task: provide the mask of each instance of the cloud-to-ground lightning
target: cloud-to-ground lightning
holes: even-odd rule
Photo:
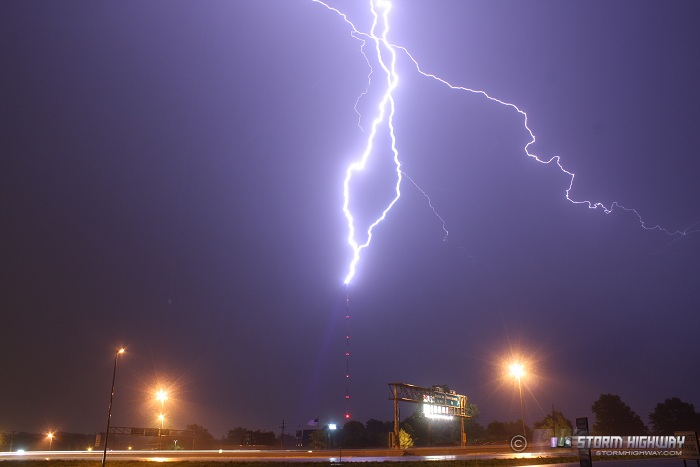
[[[348,226],[348,243],[352,251],[352,256],[344,283],[349,284],[355,275],[362,250],[370,246],[375,228],[385,220],[389,212],[401,197],[401,185],[404,180],[411,182],[427,200],[429,207],[441,222],[445,234],[443,239],[447,238],[448,232],[444,219],[440,217],[426,192],[402,170],[393,123],[396,108],[393,93],[399,84],[399,76],[396,69],[397,54],[402,53],[414,64],[416,72],[423,76],[437,81],[453,90],[477,94],[493,102],[510,108],[522,116],[524,127],[530,138],[524,148],[524,154],[542,164],[555,164],[570,180],[564,192],[566,200],[577,205],[584,205],[591,209],[599,209],[608,214],[617,208],[634,215],[643,229],[657,230],[675,238],[697,232],[694,228],[697,223],[683,230],[671,231],[659,225],[651,225],[645,221],[636,209],[626,207],[615,201],[608,205],[596,201],[572,199],[571,195],[576,175],[565,168],[559,155],[543,159],[529,150],[537,140],[528,123],[528,114],[516,105],[491,96],[485,91],[454,85],[434,74],[424,71],[416,60],[406,48],[389,41],[389,16],[392,6],[390,0],[367,0],[372,22],[369,32],[360,31],[345,13],[321,0],[312,0],[336,14],[348,25],[351,37],[361,43],[360,51],[369,66],[368,87],[358,98],[355,109],[358,113],[357,104],[368,96],[368,90],[373,86],[385,86],[374,108],[374,115],[361,156],[347,167],[343,188],[343,210]],[[350,187],[354,176],[365,169],[370,158],[381,152],[391,155],[396,173],[395,194],[377,218],[370,224],[360,240],[355,217],[350,207],[352,191]],[[390,146],[378,149],[374,146],[380,130],[386,132]],[[382,80],[373,76],[379,71],[371,67],[374,61],[378,62],[382,75]],[[358,124],[362,128],[361,115]]]

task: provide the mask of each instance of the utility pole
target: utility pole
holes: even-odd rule
[[[283,419],[280,427],[281,429],[281,446],[284,446],[284,435],[286,426],[285,424],[285,420]]]

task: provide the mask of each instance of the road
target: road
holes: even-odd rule
[[[457,448],[431,448],[413,449],[406,452],[386,449],[329,451],[271,450],[198,450],[158,451],[108,451],[107,461],[134,460],[163,462],[176,461],[230,461],[234,460],[289,463],[300,462],[338,463],[343,462],[425,461],[487,459],[529,458],[533,460],[532,466],[547,465],[551,467],[578,467],[579,463],[539,464],[536,458],[567,456],[575,455],[575,451],[563,449],[529,450],[522,453],[515,453],[503,446],[471,446],[465,449]],[[102,451],[29,451],[23,452],[0,452],[0,460],[88,460],[99,461],[102,457]],[[683,465],[682,459],[674,458],[618,460],[604,461],[605,467],[678,467]]]

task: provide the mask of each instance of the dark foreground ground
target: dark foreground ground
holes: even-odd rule
[[[362,467],[448,467],[529,466],[536,464],[556,464],[578,462],[578,458],[572,457],[565,458],[529,459],[481,459],[453,461],[405,461],[361,462]],[[282,466],[305,467],[320,467],[327,463],[319,462],[278,461],[274,462],[255,461],[175,461],[164,463],[169,467],[273,467]],[[0,462],[0,467],[45,467],[49,466],[64,467],[101,467],[101,461],[67,460],[9,460]],[[109,461],[106,465],[116,467],[154,467],[154,461]],[[340,463],[332,463],[336,466]]]

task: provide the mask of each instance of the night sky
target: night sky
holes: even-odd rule
[[[311,0],[55,2],[3,0],[0,11],[0,430],[98,432],[105,428],[115,349],[126,346],[117,371],[112,426],[157,426],[157,385],[170,389],[165,426],[202,425],[218,438],[236,426],[276,431],[284,418],[288,432],[316,418],[340,423],[345,409],[345,276],[351,255],[342,208],[342,184],[347,165],[363,151],[367,133],[358,128],[357,99],[366,88],[369,69],[348,26],[339,16]],[[517,383],[502,377],[502,360],[518,354],[530,361],[523,382],[528,425],[556,408],[570,419],[587,415],[601,393],[616,393],[645,419],[657,403],[674,396],[698,406],[698,334],[700,330],[700,228],[699,137],[700,117],[700,3],[696,1],[597,0],[527,1],[395,0],[389,40],[410,50],[423,69],[458,85],[483,90],[526,111],[537,142],[529,149],[546,160],[556,155],[576,177],[571,198],[634,207],[648,224],[691,233],[684,236],[643,229],[635,215],[618,209],[609,214],[566,201],[567,177],[553,164],[541,165],[524,154],[529,137],[518,112],[477,95],[453,90],[418,74],[403,54],[398,58],[395,127],[404,171],[426,192],[449,232],[447,240],[425,197],[410,183],[366,250],[350,287],[350,411],[354,420],[393,419],[387,383],[446,384],[479,406],[482,423],[520,418]],[[355,208],[372,210],[391,193],[393,180],[380,170],[367,177]],[[358,29],[370,28],[367,1],[344,1]],[[373,93],[358,103],[367,126]],[[402,404],[402,418],[415,408]]]

